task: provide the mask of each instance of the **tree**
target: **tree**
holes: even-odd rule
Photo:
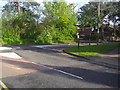
[[[78,20],[81,24],[83,27],[90,26],[92,27],[96,27],[98,30],[99,33],[99,31],[103,33],[104,33],[103,29],[102,28],[103,22],[105,21],[105,17],[106,18],[109,20],[107,21],[111,20],[116,23],[119,19],[120,18],[116,19],[117,16],[118,18],[120,14],[119,13],[119,9],[120,11],[119,6],[119,2],[89,2],[89,3],[81,7],[78,13]],[[101,27],[101,30],[98,29],[100,29]]]
[[[40,4],[36,2],[20,2],[20,5],[18,5],[18,2],[9,2],[2,8],[4,8],[2,14],[3,23],[3,27],[2,30],[3,30],[2,34],[3,38],[3,42],[6,44],[12,44],[25,43],[23,44],[30,43],[42,43],[61,42],[67,42],[74,41],[75,36],[76,32],[76,15],[73,11],[74,7],[73,8],[73,4],[69,4],[69,6],[66,2],[62,2],[54,0],[53,2],[45,2],[44,4],[44,8],[41,9]],[[18,10],[18,6],[20,6],[20,15],[18,11]],[[41,13],[43,17],[42,19],[41,17]],[[41,20],[41,24],[40,22]]]
[[[18,15],[20,15],[20,0],[18,0]]]
[[[116,39],[117,37],[117,28],[115,27],[118,21],[120,21],[120,1],[118,2],[110,2],[107,4],[112,6],[113,7],[109,7],[109,13],[108,17],[109,21],[112,21],[113,23],[113,35]],[[118,30],[118,32],[119,32],[119,31]]]
[[[98,17],[97,13],[98,15],[97,11],[98,7],[98,3],[93,2],[89,2],[89,4],[87,4],[81,7],[78,13],[78,20],[80,23],[82,27],[83,28],[87,27],[91,27],[91,29],[94,28],[94,31],[98,26]],[[91,38],[90,40],[91,36],[91,31],[90,29],[89,42],[89,46],[90,44]]]
[[[53,34],[52,38],[54,42],[57,38],[57,41],[62,42],[65,40],[73,40],[74,38],[74,36],[76,32],[76,26],[75,28],[76,20],[76,15],[77,14],[73,13],[73,5],[69,4],[71,5],[66,5],[68,4],[64,1],[62,2],[56,1],[52,1],[54,2],[45,2],[44,5],[45,9],[43,11],[44,16],[43,23],[45,23],[49,28],[52,27],[56,28],[55,31],[51,32],[48,29],[48,31],[52,36]],[[55,32],[54,33],[54,34],[51,33]]]
[[[36,2],[19,2],[21,3],[20,8],[22,9],[19,9],[20,10],[18,14],[18,8],[19,7],[18,2],[9,2],[3,7],[2,16],[2,25],[3,23],[2,28],[3,26],[2,31],[3,41],[6,43],[10,44],[13,43],[22,43],[20,42],[24,43],[24,40],[28,40],[26,41],[32,40],[37,38],[37,32],[39,32],[37,28],[37,23],[38,25],[37,21],[39,20],[40,16],[41,15],[37,12],[41,11],[38,9],[40,6],[41,5]]]
[[[17,15],[18,13],[22,13],[21,14],[25,12],[27,12],[29,16],[30,15],[32,18],[36,19],[35,20],[40,18],[40,14],[38,13],[40,13],[40,9],[38,8],[40,8],[40,4],[36,2],[21,2],[18,0],[18,2],[9,2],[4,6],[3,7],[2,13],[5,13],[6,12],[10,14],[12,16],[10,17]]]

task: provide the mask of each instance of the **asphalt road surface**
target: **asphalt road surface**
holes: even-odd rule
[[[14,59],[3,57],[2,58],[2,73],[2,80],[6,85],[9,88],[111,88],[118,87],[119,83],[118,81],[120,81],[118,77],[118,70],[105,67],[90,63],[84,61],[84,59],[80,58],[78,58],[66,55],[63,53],[62,53],[55,51],[44,49],[29,46],[19,47],[21,48],[14,47],[13,51],[20,55],[23,58],[21,59]]]

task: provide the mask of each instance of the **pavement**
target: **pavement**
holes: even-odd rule
[[[120,47],[117,48],[105,54],[98,55],[94,56],[90,56],[86,57],[89,58],[89,59],[94,61],[95,62],[103,64],[113,68],[119,69],[120,71],[120,63],[119,65],[120,61],[119,59],[120,57]]]
[[[84,58],[80,58],[76,57],[57,51],[57,50],[61,50],[67,47],[76,45],[77,44],[74,44],[70,45],[60,45],[60,48],[59,45],[55,45],[45,46],[37,45],[41,47],[36,47],[36,45],[32,45],[28,46],[11,46],[12,49],[7,50],[2,52],[6,53],[11,52],[16,54],[20,57],[23,57],[21,58],[15,58],[3,56],[1,56],[2,60],[2,77],[1,75],[2,80],[5,84],[7,86],[10,88],[114,88],[119,87],[119,71],[120,70],[107,67],[100,65],[95,64],[90,62],[86,62]]]

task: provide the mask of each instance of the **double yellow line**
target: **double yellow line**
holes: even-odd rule
[[[1,81],[0,80],[0,84],[5,90],[9,90],[7,86]]]

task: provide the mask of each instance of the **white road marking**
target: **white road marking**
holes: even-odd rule
[[[0,56],[11,57],[9,58],[21,59],[23,57],[21,57],[15,53],[13,52],[8,52],[4,53],[0,53]]]
[[[43,49],[55,51],[62,52],[62,50],[55,49],[45,48],[41,48]]]
[[[11,50],[13,48],[7,47],[0,47],[0,50]]]
[[[20,49],[20,47],[16,47],[16,49]]]
[[[17,68],[19,70],[22,68]]]
[[[56,47],[60,46],[73,45],[77,45],[77,43],[75,44],[58,44],[46,45],[35,45],[31,47],[35,47],[42,48],[49,47]]]
[[[81,77],[70,73],[60,70],[50,67],[40,64],[38,64],[34,62],[31,62],[36,65],[45,67],[56,71],[70,76],[80,79],[84,79]]]
[[[63,46],[61,45],[37,45],[35,46],[31,46],[33,47],[42,48],[43,49],[55,51],[62,52],[62,50],[55,49],[45,48],[46,47],[51,47],[56,46],[54,47],[59,46]]]
[[[42,48],[48,47],[59,46],[63,46],[61,45],[36,45],[31,47],[35,47]]]

